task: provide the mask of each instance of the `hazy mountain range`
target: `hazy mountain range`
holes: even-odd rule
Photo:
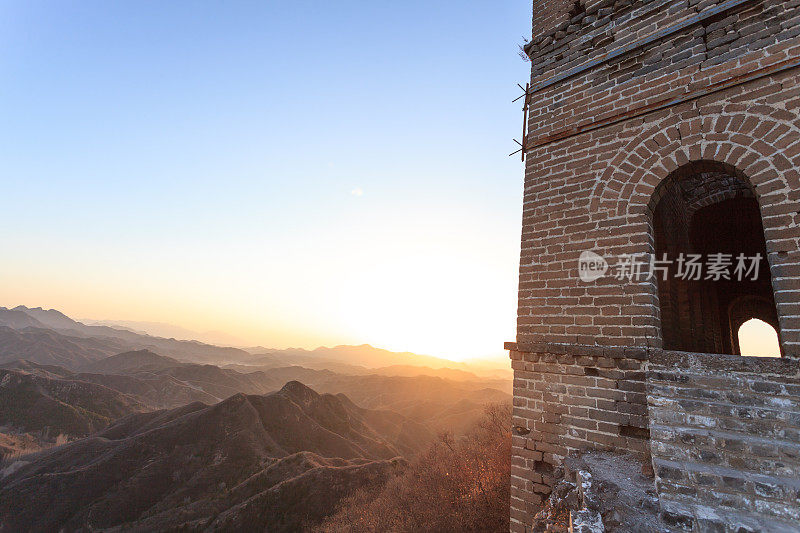
[[[46,364],[59,364],[68,368],[77,368],[88,360],[97,360],[116,353],[145,349],[186,362],[209,363],[220,365],[239,364],[267,367],[297,365],[313,368],[337,369],[353,373],[362,373],[368,369],[397,366],[422,366],[445,371],[452,377],[455,369],[477,375],[511,379],[511,371],[497,361],[477,360],[466,363],[407,352],[393,352],[368,345],[325,347],[309,350],[293,348],[280,350],[262,347],[240,348],[213,345],[193,340],[183,340],[154,336],[118,326],[100,325],[88,325],[70,318],[57,310],[18,306],[12,309],[0,307],[0,328],[6,327],[19,332],[16,338],[0,330],[0,362],[9,358],[4,353],[18,354],[25,350],[31,355],[25,359]],[[30,344],[54,345],[53,353],[49,355],[45,349],[40,353],[30,349]],[[54,341],[40,330],[50,330],[66,337],[65,342]],[[70,344],[75,345],[71,355],[64,352]]]
[[[153,336],[106,325],[82,324],[57,311],[18,307],[0,309],[0,457],[0,531],[97,530],[171,531],[179,529],[292,531],[310,528],[335,510],[337,503],[358,488],[379,485],[403,472],[409,459],[429,445],[439,431],[463,432],[479,417],[488,402],[509,401],[511,383],[502,369],[476,368],[431,357],[390,352],[367,346],[343,346],[313,350],[248,350]]]
[[[70,368],[76,368],[87,362],[125,351],[148,349],[163,355],[194,362],[234,362],[246,360],[252,355],[240,349],[210,345],[195,341],[188,341],[149,336],[127,330],[98,325],[87,325],[73,320],[57,310],[48,310],[19,306],[12,309],[0,308],[0,329],[4,326],[19,333],[14,337],[7,331],[0,331],[0,355],[0,361],[10,357],[27,359],[46,364],[58,364]],[[36,344],[46,344],[41,351],[37,351]],[[55,334],[60,335],[60,339],[53,339]],[[26,352],[29,356],[19,357]],[[52,347],[52,351],[48,352],[47,347]]]
[[[125,329],[139,334],[167,338],[172,338],[180,340],[193,340],[209,344],[238,347],[246,345],[246,341],[221,331],[195,331],[175,325],[161,322],[120,320],[77,319],[87,325],[95,325],[106,326],[118,329]]]

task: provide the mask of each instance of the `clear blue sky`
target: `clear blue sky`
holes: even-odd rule
[[[502,354],[502,341],[513,340],[523,170],[518,158],[507,158],[522,125],[515,84],[530,75],[516,48],[530,32],[530,0],[484,1],[334,2],[278,1],[274,2],[2,2],[0,8],[0,160],[3,262],[0,266],[0,305],[52,306],[78,317],[164,321],[195,329],[223,329],[249,343],[280,347],[363,342],[457,358]]]

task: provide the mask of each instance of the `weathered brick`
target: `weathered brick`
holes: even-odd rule
[[[534,0],[533,39],[526,49],[532,60],[531,82],[537,90],[530,100],[524,190],[517,337],[512,357],[515,374],[515,414],[536,431],[528,448],[541,453],[541,462],[557,466],[565,455],[589,447],[627,451],[642,456],[649,452],[664,469],[658,483],[665,521],[677,529],[717,531],[723,522],[697,511],[697,505],[714,509],[729,508],[728,523],[744,511],[772,527],[770,520],[792,520],[782,479],[800,474],[800,372],[790,366],[686,356],[680,352],[738,353],[737,328],[749,317],[761,318],[779,330],[784,355],[800,356],[800,123],[800,73],[782,68],[800,59],[800,1],[743,3],[674,32],[667,31],[676,21],[720,6],[723,0]],[[605,276],[588,284],[578,276],[578,260],[583,251],[593,251],[613,261],[622,254],[685,250],[719,214],[763,226],[764,269],[770,282],[759,286],[695,284]],[[618,55],[607,56],[624,43],[639,42],[658,29],[660,37]],[[713,245],[735,241],[717,233],[706,237]],[[588,69],[567,71],[596,59]],[[536,483],[546,488],[549,474]]]

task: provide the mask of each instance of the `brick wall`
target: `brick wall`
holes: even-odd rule
[[[587,284],[578,278],[578,257],[587,249],[607,257],[654,253],[654,211],[661,186],[694,165],[710,161],[737,178],[759,203],[783,355],[800,357],[800,7],[799,0],[533,0],[533,38],[527,49],[532,61],[532,95],[527,139],[520,266],[517,342],[508,345],[515,373],[512,484],[512,531],[525,531],[564,455],[580,449],[618,447],[644,456],[648,452],[645,372],[648,356],[661,351],[663,341],[660,303],[656,280],[620,281],[609,275]],[[699,331],[717,346],[720,336],[702,326]],[[697,208],[715,199],[698,193]],[[669,319],[676,325],[682,318],[674,314]],[[710,300],[695,308],[716,305]]]
[[[575,0],[533,0],[533,15],[532,36],[553,34],[558,28],[567,26],[572,15],[570,13],[574,8],[576,4]]]
[[[665,521],[669,525],[689,530],[696,527],[706,531],[796,531],[800,522],[800,360],[702,355],[673,352],[656,352],[650,355],[648,378],[648,396],[652,455],[657,487]]]
[[[794,0],[754,0],[700,21],[666,37],[604,62],[543,89],[538,94],[531,115],[530,129],[535,139],[586,122],[632,110],[653,102],[683,94],[692,86],[705,86],[785,59],[797,45],[797,37],[800,33],[800,5]],[[698,14],[724,4],[723,0],[608,0],[595,3],[593,8],[566,21],[549,32],[535,33],[528,48],[532,63],[532,84],[540,83],[592,60],[600,58]]]
[[[589,449],[627,451],[645,461],[649,461],[649,449],[645,375],[644,367],[647,357],[646,349],[543,344],[517,346],[510,343],[512,366],[515,372],[513,421],[511,498],[512,531],[525,531],[525,524],[530,524],[540,505],[549,495],[561,463],[569,454]]]
[[[621,283],[608,276],[592,284],[581,283],[577,274],[578,258],[583,250],[592,250],[610,258],[625,253],[653,253],[653,242],[649,201],[657,186],[682,164],[703,158],[725,162],[744,171],[759,198],[785,351],[788,355],[800,354],[800,293],[797,281],[800,270],[798,201],[800,197],[800,122],[796,115],[800,102],[800,77],[796,71],[779,74],[769,82],[784,88],[783,101],[767,105],[763,98],[747,104],[753,88],[747,85],[730,89],[712,99],[685,103],[650,115],[646,119],[628,121],[528,151],[524,201],[517,340],[587,344],[661,346],[658,304],[655,282]],[[753,119],[766,134],[761,136],[754,135]]]
[[[651,199],[659,184],[685,163],[707,159],[728,165],[745,178],[760,202],[785,354],[800,354],[800,217],[797,206],[800,195],[800,76],[796,67],[742,83],[744,75],[800,58],[800,1],[753,0],[570,77],[534,94],[530,119],[524,195],[517,341],[661,347],[659,302],[655,282],[622,283],[606,278],[588,286],[578,280],[577,261],[582,250],[593,250],[605,256],[653,252]],[[711,1],[652,1],[599,2],[587,7],[584,21],[538,35],[529,49],[533,62],[532,83],[540,82],[719,4]],[[590,37],[612,30],[614,41],[590,46]],[[695,98],[690,95],[711,86],[714,91]],[[663,108],[652,107],[660,101],[679,102]],[[552,10],[564,8],[559,2],[545,2]]]

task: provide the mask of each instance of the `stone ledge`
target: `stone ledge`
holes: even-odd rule
[[[538,342],[507,342],[504,349],[514,352],[582,356],[586,356],[620,358],[627,358],[643,360],[647,359],[647,348],[630,346],[609,346],[566,343]]]
[[[800,377],[800,358],[790,357],[775,358],[761,357],[748,357],[735,355],[685,352],[649,347],[609,346],[539,342],[506,342],[503,347],[510,352],[529,353],[568,354],[566,355],[624,358],[647,360],[651,365],[686,370],[753,373],[795,377]]]
[[[747,357],[723,354],[705,354],[660,350],[652,350],[649,355],[649,364],[655,366],[685,370],[752,373],[762,375],[774,375],[800,377],[800,359],[790,358],[779,358]]]

